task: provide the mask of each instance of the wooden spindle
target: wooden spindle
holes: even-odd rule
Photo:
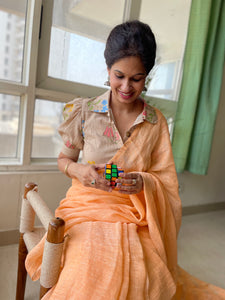
[[[59,218],[55,218],[50,221],[47,234],[47,238],[46,238],[48,242],[56,244],[62,243],[64,240],[64,233],[65,223],[63,219]],[[41,285],[40,288],[40,300],[50,289],[51,288],[46,288]]]
[[[24,193],[24,198],[27,199],[27,193],[35,188],[35,191],[38,191],[37,184],[32,182],[28,183],[25,184]]]

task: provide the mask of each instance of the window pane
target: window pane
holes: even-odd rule
[[[96,86],[103,87],[107,77],[107,72],[104,57],[105,40],[113,27],[117,24],[122,22],[125,0],[106,0],[102,1],[98,0],[82,0],[78,1],[70,0],[54,0],[53,22],[51,34],[51,42],[49,64],[49,75],[54,77]]]
[[[146,95],[170,100],[174,100],[175,94],[175,86],[176,82],[175,81],[177,75],[178,77],[178,66],[175,62],[172,62],[168,63],[164,63],[156,65],[154,69],[152,70],[151,75],[151,80],[149,81],[148,88]]]
[[[60,124],[63,120],[62,113],[65,103],[62,103],[44,100],[37,99],[35,103],[35,114],[33,131],[32,152],[32,158],[56,158],[61,151],[62,143],[61,137],[59,135],[57,129]]]
[[[149,86],[149,90],[146,94],[169,99],[174,100],[177,80],[179,73],[179,67],[182,60],[186,40],[191,0],[179,1],[181,0],[170,0],[166,1],[162,0],[154,1],[156,0],[141,0],[140,20],[150,25],[155,35],[157,43],[157,58],[156,67],[152,73],[153,78]]]
[[[0,94],[0,150],[0,157],[3,158],[16,158],[17,156],[18,133],[19,121],[20,99],[18,96],[14,96],[10,95]]]
[[[24,45],[25,22],[26,8],[27,0],[16,0],[12,1],[5,1],[4,5],[1,5],[0,12],[0,26],[1,30],[0,41],[0,79],[21,82],[22,78],[23,55]]]

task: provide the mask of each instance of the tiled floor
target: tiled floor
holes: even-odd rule
[[[223,288],[225,288],[225,210],[221,211],[192,215],[183,217],[182,225],[178,240],[178,253],[179,255],[178,262],[180,266],[193,275],[203,280],[214,284]],[[17,268],[17,245],[6,246],[0,247],[0,300],[15,300],[15,295],[16,276]],[[33,283],[28,277],[25,299],[28,300],[33,300],[38,299],[39,289],[39,283]]]
[[[220,211],[186,216],[183,219],[180,233],[178,239],[178,264],[191,274],[205,281],[221,287],[225,289],[225,209]]]
[[[15,300],[16,288],[17,267],[17,263],[18,245],[7,245],[9,246],[4,246],[0,247],[0,299],[3,300]],[[35,300],[40,298],[38,298],[39,292],[39,282],[32,282],[30,278],[28,276],[27,281],[27,283],[25,297],[26,300]]]

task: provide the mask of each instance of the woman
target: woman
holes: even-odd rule
[[[108,70],[110,90],[98,97],[86,99],[76,99],[65,106],[64,115],[65,121],[58,129],[64,141],[64,146],[58,158],[59,169],[72,179],[72,186],[56,211],[56,216],[63,218],[66,223],[66,232],[68,236],[65,249],[62,270],[57,284],[42,299],[111,300],[123,300],[172,299],[177,290],[177,252],[176,241],[181,219],[181,204],[178,193],[178,184],[173,160],[167,123],[160,111],[146,104],[140,96],[144,88],[146,77],[154,65],[156,49],[155,38],[149,26],[138,21],[132,21],[116,26],[109,35],[104,53]],[[33,279],[39,278],[43,245],[43,241],[29,254],[26,263],[27,269]],[[104,166],[108,162],[116,164],[125,170],[122,179],[116,179],[120,186],[116,191],[103,176]],[[78,163],[78,156],[82,149],[82,162]],[[182,294],[180,286],[178,292]]]
[[[86,186],[91,186],[91,182],[95,180],[95,188],[110,191],[109,183],[102,176],[97,173],[96,166],[87,165],[87,161],[94,161],[94,163],[105,163],[122,147],[128,136],[142,120],[137,120],[135,126],[134,123],[137,118],[144,110],[145,103],[139,97],[143,90],[145,85],[145,79],[148,74],[154,65],[156,50],[156,44],[154,36],[148,25],[136,21],[117,26],[111,33],[106,44],[105,57],[108,70],[110,87],[112,93],[107,93],[102,96],[105,104],[105,112],[108,110],[109,117],[101,114],[100,121],[96,120],[94,131],[104,131],[105,136],[109,135],[110,139],[104,138],[99,140],[100,145],[93,141],[96,137],[94,132],[90,132],[89,126],[93,126],[92,120],[88,118],[97,118],[100,113],[91,113],[99,109],[99,99],[91,101],[78,99],[67,105],[64,114],[68,114],[68,119],[59,129],[66,145],[59,156],[59,169],[64,172],[68,173],[71,178],[75,177]],[[122,186],[120,191],[129,194],[136,194],[142,190],[142,178],[139,173],[126,176],[136,180],[132,187]],[[87,145],[80,135],[81,127],[81,122],[91,136]],[[79,153],[82,148],[84,156],[81,164],[74,163],[78,158]],[[74,126],[79,132],[75,142],[73,141],[74,137]],[[102,122],[102,118],[106,119],[107,127],[98,124]],[[81,109],[83,114],[89,110],[91,116],[81,116]],[[76,121],[74,114],[80,114],[77,118],[83,118]],[[131,183],[131,181],[122,181],[125,183]],[[78,145],[77,139],[81,139]],[[69,126],[72,127],[71,134]],[[81,106],[83,102],[83,109]],[[155,113],[153,109],[150,110]]]

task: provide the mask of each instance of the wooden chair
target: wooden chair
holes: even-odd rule
[[[60,271],[60,267],[64,238],[64,231],[65,223],[63,219],[55,218],[53,214],[42,199],[38,193],[37,186],[35,183],[26,183],[22,203],[20,226],[20,235],[18,257],[17,289],[16,292],[16,300],[23,300],[24,298],[27,273],[25,267],[25,260],[28,253],[40,240],[43,234],[47,231],[47,235],[45,243],[41,269],[40,286],[40,299],[44,296],[51,287],[57,282]],[[42,228],[34,227],[35,215],[37,215],[44,227]]]

